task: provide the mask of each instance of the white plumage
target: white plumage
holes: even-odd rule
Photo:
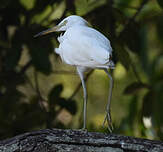
[[[109,61],[112,54],[112,48],[111,48],[109,40],[104,36],[100,33],[94,29],[86,26],[87,25],[76,25],[66,30],[66,32],[58,38],[58,39],[60,43],[59,47],[57,50],[57,52],[61,57],[64,62],[71,65],[82,66],[90,68],[106,68],[113,67],[113,63]]]
[[[91,68],[93,69],[98,68],[102,69],[106,72],[109,77],[111,81],[110,82],[109,97],[107,107],[107,112],[103,125],[107,119],[108,123],[109,129],[113,129],[109,127],[111,126],[112,128],[110,113],[110,105],[112,90],[113,81],[111,76],[108,72],[107,69],[112,69],[114,68],[114,64],[112,60],[111,61],[112,55],[112,48],[110,44],[110,41],[102,34],[96,30],[90,27],[89,28],[88,22],[81,17],[79,16],[73,15],[66,18],[62,21],[56,26],[52,28],[45,31],[41,32],[35,36],[45,35],[45,34],[56,31],[65,31],[65,32],[62,36],[62,33],[58,38],[59,43],[59,48],[55,48],[55,52],[60,55],[61,59],[67,64],[71,65],[76,66],[79,75],[81,79],[84,93],[84,125],[83,127],[85,130],[86,126],[86,111],[87,97],[87,93],[83,74],[87,69]]]

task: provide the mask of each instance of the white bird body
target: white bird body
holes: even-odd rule
[[[67,64],[71,65],[76,66],[76,67],[82,83],[84,95],[84,122],[83,129],[87,128],[86,127],[86,116],[87,98],[87,94],[86,87],[84,79],[84,73],[87,69],[92,68],[92,69],[99,68],[104,70],[110,79],[110,85],[108,102],[106,112],[107,112],[104,121],[103,126],[105,122],[107,119],[109,131],[110,129],[111,131],[110,125],[112,128],[112,125],[110,113],[110,105],[112,93],[113,81],[111,76],[107,70],[109,69],[113,69],[114,68],[114,64],[112,60],[111,61],[112,53],[112,48],[110,44],[110,41],[102,34],[96,30],[88,26],[88,22],[81,17],[79,16],[73,15],[66,18],[62,21],[56,26],[52,28],[39,33],[34,37],[47,34],[51,32],[58,31],[62,31],[66,32],[62,35],[62,33],[58,38],[59,43],[59,48],[55,48],[55,52],[60,55],[61,59]]]
[[[111,61],[110,63],[110,59],[112,55],[112,49],[110,43],[110,42],[106,37],[96,30],[85,25],[74,25],[66,30],[66,32],[58,38],[59,44],[60,42],[59,48],[56,49],[56,53],[58,53],[61,57],[64,62],[71,65],[87,67],[88,68],[113,68],[114,66],[113,62]]]

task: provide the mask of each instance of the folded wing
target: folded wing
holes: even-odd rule
[[[61,44],[60,42],[59,50],[61,57],[67,64],[84,66],[91,67],[105,67],[109,61],[110,60],[110,56],[112,53],[112,49],[109,40],[103,35],[99,32],[92,28],[79,26],[78,27],[74,27],[67,30],[63,36],[63,40]]]

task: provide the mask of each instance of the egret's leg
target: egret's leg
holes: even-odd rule
[[[81,129],[85,130],[86,128],[86,122],[87,108],[87,92],[85,83],[84,78],[84,72],[83,68],[77,67],[77,70],[82,83],[83,90],[84,96],[84,102],[83,117],[83,122],[84,120],[83,124],[83,128]]]
[[[107,69],[104,69],[104,70],[110,79],[110,81],[109,94],[108,101],[106,111],[106,115],[104,119],[103,125],[103,127],[107,119],[108,127],[109,131],[112,132],[113,128],[111,116],[110,111],[110,106],[112,94],[113,82],[112,76],[110,75]]]

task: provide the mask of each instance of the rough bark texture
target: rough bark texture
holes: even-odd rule
[[[106,134],[94,132],[89,132],[76,130],[72,130],[50,129],[46,129],[44,130],[36,131],[23,134],[6,140],[0,141],[0,152],[69,152],[123,152],[163,152],[163,142],[136,138],[118,135],[112,134]]]

